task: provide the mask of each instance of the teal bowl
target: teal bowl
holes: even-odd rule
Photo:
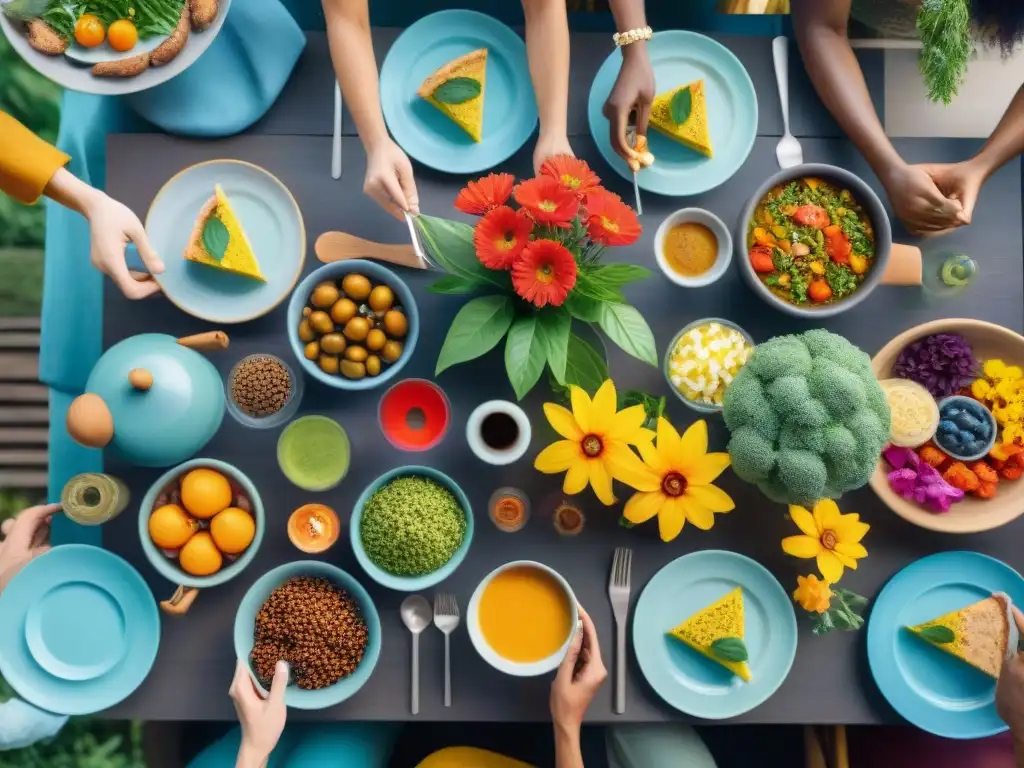
[[[258,491],[250,479],[234,466],[215,459],[200,458],[190,460],[171,469],[162,475],[150,488],[143,499],[139,512],[139,533],[143,551],[157,572],[174,584],[199,589],[217,586],[230,580],[243,571],[253,559],[261,544],[266,525],[264,508]],[[224,474],[248,498],[256,526],[254,539],[248,548],[232,562],[225,560],[224,566],[215,574],[203,577],[190,575],[180,568],[176,561],[167,557],[151,540],[148,529],[148,521],[158,497],[164,489],[182,475],[195,468],[209,468]]]
[[[236,614],[233,633],[236,656],[247,664],[252,649],[256,615],[272,591],[294,577],[303,576],[323,578],[349,593],[359,607],[367,626],[368,640],[363,659],[352,674],[325,688],[314,690],[304,690],[293,684],[287,687],[285,697],[286,705],[295,709],[316,710],[333,706],[347,700],[363,687],[372,674],[379,659],[381,647],[381,624],[376,607],[367,591],[354,577],[337,567],[325,562],[308,560],[291,562],[273,569],[256,581],[243,597]]]
[[[380,585],[397,591],[414,592],[425,590],[447,579],[463,561],[470,547],[474,531],[474,521],[471,506],[466,495],[456,482],[440,471],[426,466],[406,466],[391,470],[370,483],[360,496],[353,509],[349,525],[352,547],[357,560],[366,573]],[[364,549],[361,537],[361,518],[366,504],[374,493],[394,478],[416,475],[428,478],[447,488],[457,499],[465,514],[466,528],[462,543],[447,563],[431,573],[414,577],[396,575],[382,569],[372,562]]]

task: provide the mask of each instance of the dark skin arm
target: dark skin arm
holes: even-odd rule
[[[631,114],[635,114],[636,131],[638,135],[646,135],[651,105],[655,95],[655,82],[646,47],[646,41],[640,41],[621,47],[623,62],[615,83],[603,108],[603,114],[609,121],[611,146],[635,172],[639,167],[639,157],[628,143],[627,132]],[[644,0],[610,0],[610,7],[619,33],[647,26]]]
[[[858,148],[885,187],[896,214],[911,231],[916,233],[939,232],[968,222],[960,201],[945,196],[923,168],[908,165],[896,151],[886,134],[872,103],[861,69],[850,45],[846,32],[852,0],[792,0],[792,15],[798,43],[808,72],[817,93],[837,122]]]

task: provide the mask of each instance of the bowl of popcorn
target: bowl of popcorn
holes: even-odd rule
[[[749,334],[736,324],[720,318],[704,318],[690,323],[677,334],[667,348],[663,366],[666,379],[671,389],[685,405],[703,414],[718,412],[721,408],[726,389],[748,358],[755,345]]]

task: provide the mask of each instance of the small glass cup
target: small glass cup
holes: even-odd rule
[[[274,428],[290,421],[298,411],[304,392],[304,378],[283,360],[275,355],[267,353],[255,353],[247,356],[238,361],[231,370],[225,383],[227,410],[243,426],[258,429]],[[287,400],[279,411],[262,417],[250,415],[242,410],[235,401],[232,390],[236,375],[243,364],[256,358],[270,359],[282,365],[289,375],[291,386],[291,390]]]
[[[686,406],[701,414],[713,414],[721,411],[721,405],[689,400],[678,390],[671,380],[670,365],[671,358],[679,340],[687,333],[695,328],[715,323],[740,333],[751,347],[755,346],[753,339],[743,328],[728,320],[713,317],[699,319],[692,322],[679,331],[673,338],[664,354],[662,369],[667,383],[670,389]]]

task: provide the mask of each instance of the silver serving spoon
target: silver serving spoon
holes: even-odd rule
[[[779,165],[783,170],[803,163],[803,155],[801,145],[791,132],[789,120],[789,90],[788,67],[788,39],[782,35],[773,39],[773,59],[784,125],[784,134],[777,145],[776,152]]]
[[[419,712],[419,635],[432,623],[433,613],[430,604],[425,598],[419,595],[411,595],[404,600],[400,609],[402,621],[412,635],[411,707],[411,713],[416,716]]]

